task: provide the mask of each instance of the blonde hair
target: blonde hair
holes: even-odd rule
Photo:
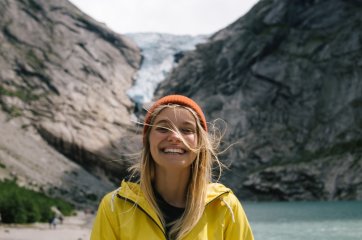
[[[150,124],[150,126],[147,130],[144,137],[144,144],[141,156],[141,161],[138,166],[133,166],[134,174],[138,173],[140,177],[140,186],[146,199],[154,209],[164,225],[166,225],[161,211],[157,204],[155,194],[152,186],[152,182],[155,174],[155,163],[151,155],[149,137],[155,118],[160,112],[166,108],[173,108],[180,107],[186,109],[192,113],[196,122],[197,144],[196,149],[191,149],[179,132],[177,128],[169,129],[172,131],[176,131],[186,146],[196,153],[196,157],[191,166],[191,173],[187,193],[185,210],[180,219],[176,220],[170,230],[170,234],[173,238],[178,239],[185,235],[195,226],[202,216],[205,206],[208,185],[212,180],[212,172],[213,162],[217,163],[219,170],[219,178],[222,170],[222,163],[218,160],[217,153],[217,149],[219,146],[221,137],[217,131],[213,131],[213,134],[206,132],[202,126],[197,114],[194,110],[188,107],[175,104],[170,104],[157,107],[152,113]]]

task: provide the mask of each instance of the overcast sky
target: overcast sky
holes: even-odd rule
[[[259,0],[69,0],[83,11],[98,21],[102,22],[115,31],[119,33],[144,32],[157,32],[179,34],[189,34],[193,35],[200,34],[211,34],[225,27],[249,11]]]

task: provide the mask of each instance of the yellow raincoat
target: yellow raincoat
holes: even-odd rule
[[[148,203],[144,197],[138,184],[123,181],[120,188],[106,195],[101,202],[97,214],[94,224],[91,236],[91,240],[168,240],[164,228],[155,212]],[[206,206],[202,217],[197,224],[188,234],[183,237],[183,240],[205,240],[209,239],[216,240],[254,240],[253,235],[245,213],[240,203],[232,191],[221,184],[215,183],[211,183],[208,187],[208,192]]]

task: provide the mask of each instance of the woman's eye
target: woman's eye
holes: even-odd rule
[[[182,133],[187,134],[191,134],[195,132],[193,129],[189,128],[184,128],[180,129]]]
[[[156,127],[156,131],[163,133],[165,133],[169,131],[169,129],[165,127]]]

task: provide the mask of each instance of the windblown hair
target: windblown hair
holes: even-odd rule
[[[165,224],[161,211],[156,202],[155,194],[152,185],[153,180],[155,176],[155,163],[151,155],[149,137],[156,117],[160,112],[166,108],[185,108],[193,114],[196,122],[197,145],[196,149],[192,149],[182,136],[178,129],[173,126],[170,130],[177,132],[181,140],[189,150],[196,153],[196,158],[191,166],[191,171],[187,193],[185,210],[181,218],[175,221],[170,231],[170,236],[174,239],[180,239],[188,233],[197,223],[200,219],[204,211],[208,185],[212,180],[212,167],[215,162],[219,168],[219,174],[221,174],[222,164],[218,159],[217,154],[217,150],[219,146],[221,137],[217,131],[209,130],[209,133],[204,130],[195,111],[188,107],[175,104],[170,104],[168,105],[161,105],[154,110],[151,117],[150,126],[145,134],[145,140],[141,155],[141,161],[138,166],[133,166],[134,173],[138,173],[140,177],[140,185],[143,192],[150,205],[153,207],[160,218],[163,224]]]

